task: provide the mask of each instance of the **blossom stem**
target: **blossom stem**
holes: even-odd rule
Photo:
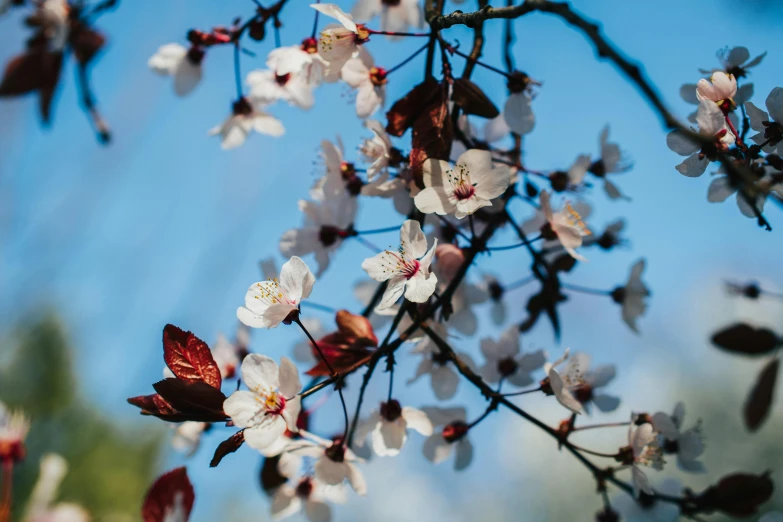
[[[511,283],[502,286],[504,292],[506,292],[520,288],[536,280],[535,276],[532,275],[527,277]]]
[[[375,253],[381,252],[382,250],[372,243],[361,237],[357,236],[351,236],[357,238],[355,239]]]
[[[427,43],[422,46],[411,55],[398,64],[391,68],[386,71],[387,76],[393,72],[399,69],[411,61],[425,50],[426,50],[429,44]]]
[[[615,458],[618,454],[612,454],[594,451],[587,448],[582,447],[569,442],[569,446],[574,449],[588,454],[600,457],[609,458]]]
[[[312,36],[310,37],[314,39],[317,33],[317,29],[319,20],[319,16],[320,12],[317,10],[315,10],[315,14],[314,19],[311,35]],[[320,0],[316,0],[316,3],[320,3]]]
[[[237,93],[238,100],[243,97],[242,81],[241,76],[240,59],[240,55],[241,47],[238,38],[234,44],[234,64],[235,82]]]
[[[501,246],[499,247],[487,247],[487,250],[492,251],[512,250],[526,245],[528,243],[532,243],[536,241],[540,240],[544,237],[540,235],[539,236],[528,240],[527,242],[523,242],[512,245]]]
[[[372,35],[373,34],[386,35],[390,36],[411,37],[429,37],[432,35],[429,33],[406,33],[400,32],[380,31],[369,29],[367,29],[368,33]]]
[[[482,414],[482,415],[472,422],[468,424],[468,429],[471,429],[477,425],[487,417],[493,411],[497,410],[497,402],[493,400],[490,404]]]
[[[301,321],[298,316],[293,321],[298,325],[308,338],[313,346],[314,346],[320,357],[329,371],[331,377],[336,377],[337,375],[328,360],[324,355],[317,343]],[[342,383],[338,382],[336,387],[339,395],[343,410],[345,426],[344,431],[343,441],[345,441],[348,434],[349,427],[349,423],[347,407],[342,390]]]
[[[324,305],[308,301],[303,301],[299,304],[328,313],[336,313],[335,309],[326,305]]]
[[[611,291],[596,289],[585,287],[579,285],[575,285],[567,283],[563,283],[562,288],[579,292],[588,294],[597,295],[601,295],[606,296],[611,295]]]
[[[2,461],[2,478],[3,482],[2,495],[2,500],[0,500],[0,522],[7,522],[10,518],[12,502],[12,490],[13,468],[13,459],[7,458]]]
[[[475,64],[485,68],[489,70],[499,74],[507,78],[510,77],[508,73],[500,69],[485,63],[462,52],[457,49],[457,48],[446,43],[441,38],[441,42],[449,53],[458,55]]]
[[[538,388],[516,392],[509,393],[503,394],[503,397],[510,397],[523,395],[537,392],[541,391],[541,387],[539,386]]]
[[[400,226],[393,226],[391,227],[361,231],[355,231],[355,234],[360,235],[367,235],[384,233],[396,231],[400,230]]]
[[[744,151],[748,149],[747,148],[741,137],[740,133],[737,130],[728,115],[726,115],[725,118],[726,123],[730,130],[734,135],[739,149]]]
[[[609,427],[626,427],[631,424],[628,422],[617,422],[613,423],[605,423],[590,425],[585,426],[575,427],[571,430],[572,434],[574,432],[592,429],[595,429]]]

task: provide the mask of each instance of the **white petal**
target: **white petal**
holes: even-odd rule
[[[434,367],[431,374],[431,384],[436,398],[440,400],[447,400],[452,398],[456,393],[459,383],[460,377],[450,367],[443,365]]]
[[[414,430],[425,436],[430,436],[433,432],[433,426],[431,421],[423,411],[412,407],[407,406],[402,408],[402,417],[405,421],[407,425],[407,428]]]
[[[241,368],[242,379],[245,385],[251,390],[264,389],[277,389],[279,385],[279,372],[278,365],[269,357],[259,354],[249,354],[243,361]]]
[[[281,394],[287,398],[291,398],[298,394],[302,387],[300,380],[298,371],[294,363],[288,357],[281,357],[281,360],[279,370],[279,389]]]
[[[473,446],[469,439],[466,436],[454,443],[456,446],[456,456],[454,464],[454,468],[456,471],[460,471],[468,467],[472,461],[473,455]]]
[[[373,449],[378,456],[393,456],[398,455],[407,438],[407,432],[403,423],[396,421],[390,422],[383,419],[379,424],[376,430],[372,431],[372,439]]]
[[[711,202],[723,202],[730,196],[736,192],[736,188],[731,185],[730,178],[727,176],[721,176],[713,179],[708,189],[707,199]]]
[[[237,427],[247,427],[251,419],[255,416],[258,411],[259,407],[255,394],[248,391],[241,390],[233,392],[224,402],[223,407],[224,411],[232,420]]]
[[[700,149],[699,145],[682,132],[678,130],[674,130],[667,134],[667,146],[676,153],[683,156],[687,156],[696,152]]]
[[[301,258],[293,256],[282,266],[280,274],[280,285],[286,292],[289,297],[297,304],[301,299],[309,297],[315,282],[315,277]]]
[[[425,275],[420,269],[411,279],[407,280],[405,288],[405,298],[411,302],[420,303],[426,302],[435,291],[438,280],[435,274],[431,273]]]
[[[347,463],[348,471],[348,475],[347,477],[350,484],[354,491],[361,496],[365,496],[367,488],[365,480],[362,474],[359,469],[355,464],[349,462]]]
[[[329,505],[323,502],[309,499],[305,503],[305,512],[310,522],[329,522],[331,519],[331,509]]]
[[[318,480],[328,485],[337,485],[342,483],[345,479],[348,472],[348,463],[344,462],[337,462],[333,461],[327,457],[323,456],[317,460],[314,469],[315,475]]]
[[[505,104],[503,114],[509,128],[514,132],[523,135],[532,131],[535,125],[535,117],[532,110],[530,97],[524,93],[516,93],[510,95]]]
[[[422,257],[427,251],[427,240],[425,235],[422,230],[419,222],[415,220],[406,220],[403,224],[400,230],[401,245],[404,251],[412,257],[417,259]]]
[[[426,214],[435,213],[439,215],[444,215],[454,213],[456,209],[456,205],[451,200],[443,187],[428,187],[419,192],[414,199],[414,203],[419,210]]]
[[[678,172],[688,177],[699,177],[704,173],[710,161],[705,157],[701,159],[699,158],[699,154],[694,154],[675,167]]]
[[[265,422],[257,426],[246,428],[244,432],[244,440],[250,447],[259,450],[264,449],[276,442],[284,433],[286,429],[286,422],[279,416],[275,416],[270,420]]]
[[[395,276],[389,280],[387,287],[377,308],[381,310],[391,308],[397,301],[404,292],[407,280],[404,276]]]
[[[320,3],[318,4],[311,4],[310,6],[325,15],[338,20],[347,30],[354,32],[356,31],[356,25],[351,15],[344,12],[338,5],[330,3]]]
[[[438,464],[446,460],[452,452],[452,445],[446,441],[440,433],[435,433],[426,440],[423,446],[423,453],[426,459],[435,464]]]

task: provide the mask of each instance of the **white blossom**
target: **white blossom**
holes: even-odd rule
[[[619,405],[620,399],[614,396],[598,392],[600,388],[604,387],[614,378],[616,371],[614,365],[603,365],[589,371],[590,361],[589,355],[582,353],[576,353],[570,357],[567,349],[565,355],[554,363],[545,365],[551,390],[560,404],[575,413],[581,413],[583,408],[589,411],[590,404],[594,404],[601,412],[609,412],[615,410]],[[557,370],[565,361],[565,366],[561,371]]]
[[[397,400],[392,399],[381,404],[379,409],[372,412],[357,428],[355,438],[357,445],[362,446],[367,434],[371,435],[372,449],[378,456],[397,456],[407,439],[409,428],[425,436],[430,436],[433,432],[432,423],[424,412],[409,406],[402,407]]]
[[[430,338],[425,334],[410,353],[423,356],[416,370],[415,375],[406,382],[412,384],[425,375],[429,375],[431,387],[437,400],[447,400],[453,398],[456,393],[461,377],[447,358],[440,354],[440,350]],[[428,327],[443,340],[448,337],[446,327],[439,323],[430,322]],[[457,357],[470,368],[475,369],[476,365],[470,355],[464,352],[457,352]],[[417,338],[413,335],[411,340]]]
[[[648,466],[660,471],[664,464],[663,454],[658,442],[656,433],[652,424],[648,422],[637,424],[638,416],[632,415],[628,433],[628,441],[632,459],[630,463],[631,467],[634,495],[638,498],[641,491],[653,496],[654,492],[648,478],[640,466]]]
[[[770,153],[776,150],[778,155],[783,155],[783,88],[779,87],[775,87],[769,94],[765,102],[767,110],[766,112],[756,106],[751,102],[746,102],[745,105],[750,122],[751,129],[758,133],[750,138],[756,144],[761,145],[768,142],[762,149],[766,152]]]
[[[575,208],[568,203],[565,204],[564,208],[556,212],[552,209],[549,191],[542,191],[540,195],[541,210],[548,224],[551,231],[562,246],[571,256],[578,260],[584,261],[586,259],[575,251],[582,246],[583,237],[590,235],[591,233]],[[544,233],[545,239],[553,239],[548,237]]]
[[[713,158],[701,150],[701,144],[696,142],[680,131],[674,130],[667,135],[667,145],[673,151],[682,156],[688,156],[683,162],[676,166],[677,171],[688,177],[697,177],[702,175]],[[697,121],[699,128],[699,134],[714,141],[716,150],[724,150],[734,143],[735,138],[726,125],[724,114],[717,105],[709,100],[701,100],[697,114]]]
[[[381,18],[381,30],[387,32],[405,32],[409,27],[420,28],[423,24],[423,15],[419,0],[397,0],[393,1],[385,0],[357,0],[353,7],[351,12],[354,18],[361,20],[369,20],[380,14]]]
[[[177,43],[162,45],[148,61],[148,67],[158,74],[173,77],[174,92],[179,96],[187,95],[196,87],[201,80],[203,74],[202,69],[202,63],[204,55],[204,50],[198,47],[187,48]]]
[[[696,96],[700,102],[706,100],[711,101],[721,106],[725,102],[733,103],[733,99],[736,95],[737,91],[737,82],[735,76],[719,71],[712,74],[709,79],[702,79],[697,83]]]
[[[387,79],[385,69],[375,66],[373,58],[365,48],[360,47],[357,57],[347,60],[341,71],[341,77],[348,85],[356,90],[356,113],[359,118],[366,118],[374,113],[384,105]]]
[[[321,32],[318,44],[318,54],[336,71],[340,70],[347,61],[354,56],[361,44],[368,40],[370,34],[363,25],[354,23],[351,15],[343,12],[341,8],[335,4],[325,3],[317,3],[310,6],[323,14],[337,20],[340,24],[330,24]]]
[[[341,437],[334,441],[323,439],[311,433],[302,431],[304,438],[297,441],[289,446],[287,451],[294,454],[315,459],[314,470],[315,478],[324,484],[331,486],[337,486],[347,480],[356,493],[362,496],[366,494],[367,488],[366,482],[357,465],[361,461],[356,454],[345,446]]]
[[[647,306],[645,300],[650,294],[649,290],[645,285],[641,279],[643,273],[646,265],[644,259],[640,259],[632,265],[626,285],[615,290],[612,294],[613,299],[621,304],[622,316],[623,320],[634,332],[638,333],[638,328],[636,322],[637,318],[645,313]]]
[[[437,407],[425,407],[421,409],[431,421],[435,429],[425,442],[423,446],[423,455],[434,464],[438,464],[448,459],[451,454],[455,453],[454,468],[457,472],[463,470],[471,463],[473,455],[473,446],[468,437],[469,428],[466,422],[466,411],[464,407],[441,408]]]
[[[290,359],[282,356],[280,367],[269,357],[258,354],[249,354],[242,363],[242,381],[250,391],[239,390],[233,393],[224,403],[224,410],[236,427],[244,428],[244,440],[252,448],[262,450],[268,447],[284,436],[286,429],[292,432],[298,432],[296,423],[301,407],[300,399],[298,395],[302,387],[296,367]]]
[[[389,136],[381,122],[377,120],[367,119],[364,123],[365,127],[374,133],[371,138],[366,138],[359,150],[365,161],[372,164],[366,169],[368,180],[373,181],[376,177],[386,173],[390,161],[393,147]]]
[[[310,522],[329,522],[332,518],[331,509],[328,502],[341,504],[346,502],[345,490],[341,485],[329,486],[310,476],[304,476],[293,486],[287,483],[280,486],[274,490],[270,506],[273,519],[280,520],[294,515],[303,510],[306,517]]]
[[[303,73],[281,73],[271,70],[256,70],[248,73],[245,80],[250,88],[250,96],[259,103],[268,104],[281,100],[303,109],[310,109],[314,103],[313,86]]]
[[[294,256],[282,266],[279,280],[275,279],[254,283],[248,290],[245,297],[245,306],[237,309],[237,316],[242,323],[253,328],[274,328],[284,321],[293,313],[298,311],[301,301],[309,297],[316,279],[307,265],[298,256]]]
[[[652,416],[652,425],[662,438],[661,446],[666,453],[676,453],[678,467],[685,471],[699,473],[706,472],[704,464],[698,460],[705,450],[700,419],[692,428],[683,431],[684,404],[680,401],[675,407],[674,412],[670,415],[663,412],[658,412]]]
[[[427,159],[423,165],[423,180],[425,187],[414,199],[417,208],[424,213],[435,213],[439,215],[453,214],[457,219],[461,219],[484,207],[491,205],[491,200],[503,194],[510,184],[510,172],[507,166],[494,167],[490,152],[472,148],[460,156],[453,169],[444,160]]]
[[[281,121],[263,111],[254,107],[251,100],[243,97],[234,102],[231,115],[222,123],[209,131],[209,135],[219,135],[221,139],[221,147],[225,150],[231,149],[241,146],[252,131],[275,137],[281,136],[285,131]]]
[[[520,333],[517,326],[513,325],[506,330],[497,341],[490,338],[481,339],[480,349],[485,358],[486,362],[480,371],[480,375],[489,383],[496,383],[502,379],[516,386],[528,386],[535,382],[531,374],[546,363],[546,353],[542,349],[532,353],[522,354],[519,339]]]
[[[57,454],[44,454],[40,461],[40,470],[38,479],[29,497],[24,516],[23,522],[89,522],[91,519],[88,513],[80,506],[70,503],[54,503],[60,486],[68,471],[68,465],[64,458]]]

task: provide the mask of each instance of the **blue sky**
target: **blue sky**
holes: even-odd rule
[[[175,98],[169,80],[152,75],[145,63],[160,44],[183,40],[187,29],[230,23],[235,16],[252,13],[253,3],[171,0],[161,4],[125,2],[99,22],[110,42],[93,71],[94,90],[115,138],[110,148],[97,145],[76,101],[72,69],[68,66],[49,130],[38,125],[34,98],[0,102],[0,322],[6,328],[19,318],[53,308],[65,317],[73,337],[84,388],[102,408],[126,420],[137,418],[123,398],[146,392],[162,370],[160,341],[162,326],[170,321],[212,342],[220,331],[231,331],[247,286],[258,279],[257,260],[276,254],[279,236],[302,221],[296,206],[318,174],[319,140],[342,137],[350,158],[366,131],[355,117],[345,86],[324,86],[316,92],[316,105],[309,113],[281,105],[270,110],[286,124],[286,136],[276,139],[253,135],[241,149],[226,153],[206,131],[224,119],[235,94],[230,49],[211,49],[205,60],[205,80],[189,98]],[[650,311],[640,323],[643,334],[636,337],[620,322],[618,307],[597,297],[576,295],[563,308],[564,334],[559,348],[544,322],[522,339],[524,347],[544,347],[554,353],[567,346],[592,353],[597,361],[616,362],[623,371],[662,357],[673,358],[677,370],[700,361],[706,371],[728,361],[706,348],[707,332],[723,317],[742,312],[758,319],[760,311],[735,308],[718,289],[725,278],[756,278],[778,286],[783,213],[770,204],[767,215],[775,230],[767,233],[739,214],[732,200],[720,205],[706,203],[709,173],[698,179],[683,178],[673,168],[681,159],[667,149],[659,120],[630,84],[609,63],[599,62],[585,38],[552,16],[530,15],[516,22],[517,42],[513,51],[518,67],[543,83],[533,104],[538,124],[525,141],[527,165],[534,169],[566,168],[579,153],[598,153],[598,133],[607,124],[635,167],[616,181],[633,202],[609,202],[598,189],[587,196],[596,208],[590,223],[597,230],[616,217],[626,217],[631,245],[609,255],[591,251],[590,261],[568,276],[568,282],[607,289],[625,280],[630,263],[642,256],[648,259],[647,281],[653,292]],[[718,66],[714,52],[723,46],[745,45],[753,55],[769,51],[762,65],[752,71],[757,106],[780,81],[783,57],[776,47],[783,7],[773,2],[713,0],[638,2],[572,2],[585,15],[601,22],[606,35],[629,56],[639,60],[669,105],[683,118],[692,108],[679,99],[679,85],[700,79],[697,68]],[[315,289],[312,300],[337,307],[357,308],[350,286],[362,278],[361,261],[371,253],[359,243],[346,244]],[[247,448],[222,473],[204,469],[212,447],[225,430],[219,430],[190,464],[197,486],[213,495],[254,479],[256,461]],[[419,477],[437,476],[445,484],[468,484],[491,472],[498,460],[479,448],[477,472],[457,478],[443,468],[435,475],[414,450],[397,465]],[[305,1],[292,0],[283,15],[282,42],[293,45],[309,33],[313,16]],[[512,281],[527,275],[528,259],[523,251],[509,251],[481,260],[480,268]],[[282,328],[254,335],[253,349],[276,358],[289,353],[298,332]],[[420,41],[389,42],[377,36],[368,44],[379,65],[392,67],[420,45]],[[400,222],[386,202],[372,200],[362,206],[356,228],[387,227]],[[0,60],[7,61],[22,45],[18,13],[0,19]],[[400,96],[422,77],[422,57],[390,76],[389,101]],[[498,105],[502,104],[506,90],[501,78],[479,68],[473,77]],[[500,22],[489,22],[485,61],[500,66]],[[397,385],[401,398],[418,405],[435,402],[423,383],[407,389]],[[273,43],[247,44],[259,57],[243,57],[243,71],[260,68]],[[319,418],[327,432],[340,426],[337,404],[332,399]],[[513,321],[524,317],[525,289],[508,297]],[[446,34],[467,48],[471,33],[457,27]],[[479,413],[482,404],[463,388],[458,398]],[[382,247],[398,241],[394,233],[371,238]],[[476,354],[476,339],[459,339],[457,345]],[[412,374],[412,362],[402,362],[399,376]],[[515,208],[520,221],[529,215],[528,208]],[[203,510],[197,520],[208,520],[206,498]],[[621,377],[618,390],[632,383]],[[641,407],[667,407],[653,401]]]

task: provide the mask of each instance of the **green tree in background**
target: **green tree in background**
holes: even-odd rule
[[[42,455],[52,451],[62,455],[69,463],[69,471],[60,490],[60,499],[80,504],[92,514],[94,520],[105,521],[137,520],[142,499],[156,472],[155,466],[160,451],[163,429],[156,431],[133,429],[119,424],[95,409],[79,389],[77,376],[72,365],[72,351],[63,325],[55,315],[47,315],[19,325],[13,340],[6,342],[6,355],[0,361],[0,399],[10,407],[23,409],[32,421],[31,430],[26,442],[27,458],[14,470],[14,499],[12,520],[19,520],[39,471],[39,462]]]

